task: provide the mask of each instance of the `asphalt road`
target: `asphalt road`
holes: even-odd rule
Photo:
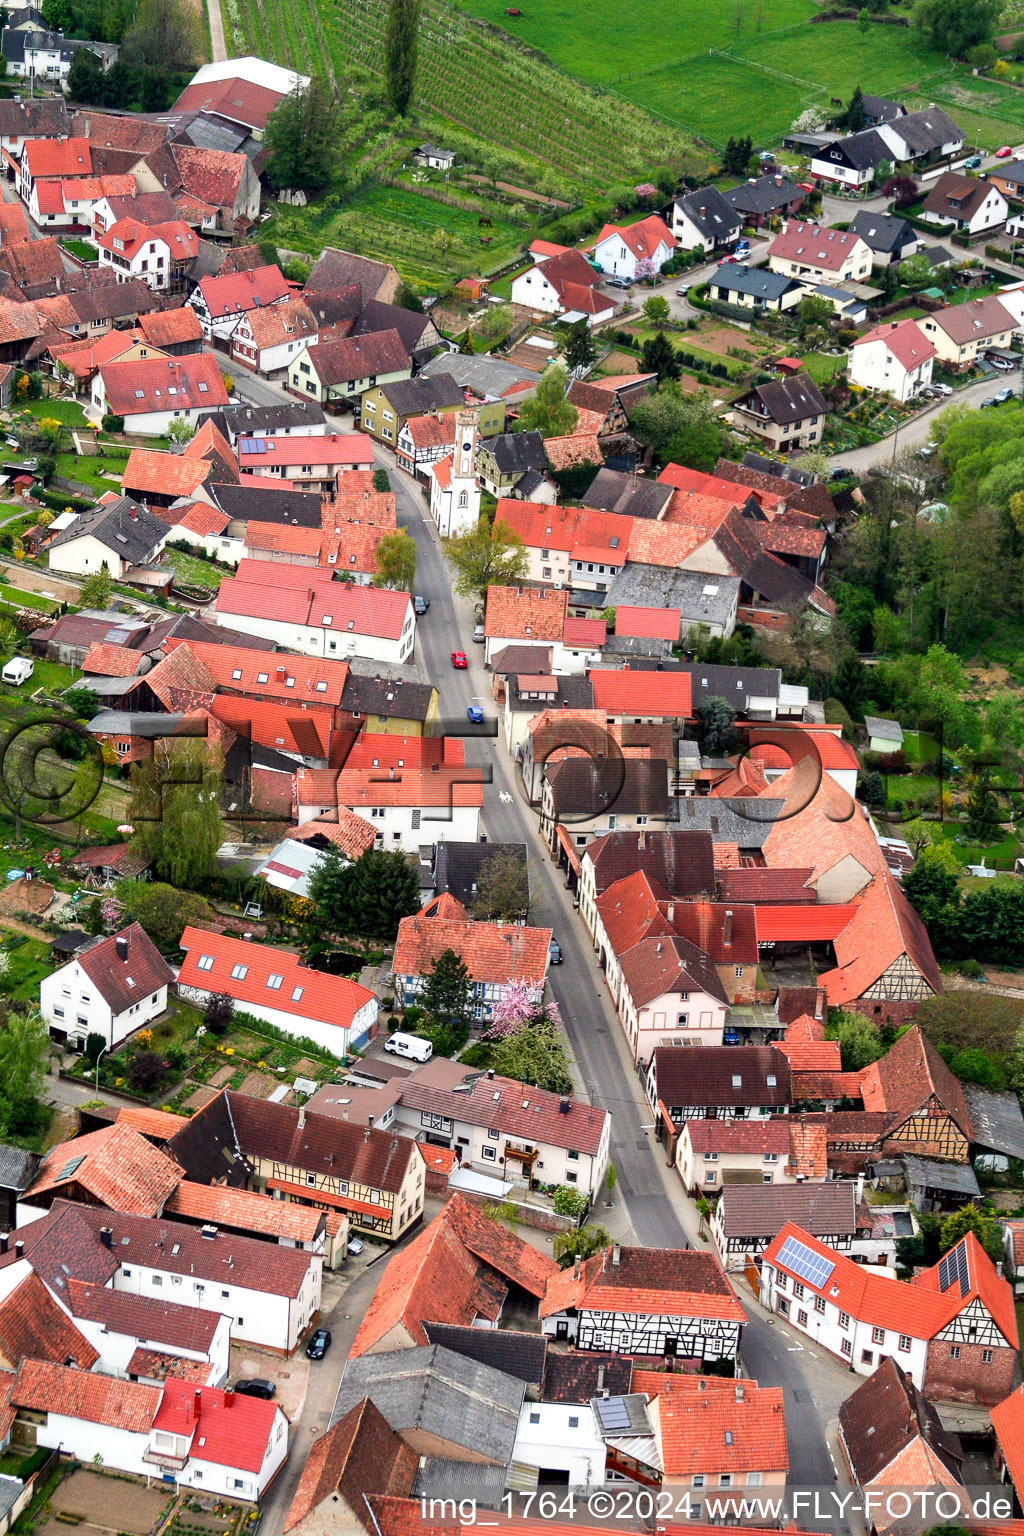
[[[483,826],[490,840],[525,842],[530,852],[531,920],[552,927],[563,951],[563,964],[549,971],[550,984],[590,1101],[612,1114],[611,1154],[618,1176],[615,1200],[625,1202],[632,1238],[639,1245],[657,1247],[707,1246],[698,1236],[696,1211],[667,1162],[651,1126],[652,1119],[583,924],[538,832],[538,817],[520,800],[512,762],[500,740],[466,741],[466,761],[491,766],[492,782],[484,786]],[[430,599],[431,610],[417,626],[416,660],[439,689],[441,713],[462,725],[469,703],[482,702],[487,720],[497,717],[489,673],[483,667],[483,647],[471,644],[475,605],[455,595],[424,500],[409,478],[393,468],[392,455],[377,449],[377,460],[390,471],[400,525],[409,531],[417,546],[417,590]],[[748,1375],[783,1387],[793,1480],[795,1485],[831,1487],[835,1477],[824,1428],[853,1384],[847,1372],[827,1361],[805,1373],[811,1357],[744,1292],[742,1298],[750,1319],[743,1334],[742,1357]],[[450,652],[464,650],[471,665],[464,671],[451,668]],[[498,800],[502,789],[513,796],[511,804]]]

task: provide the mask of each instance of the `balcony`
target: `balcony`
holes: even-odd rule
[[[182,1471],[188,1462],[189,1456],[188,1449],[181,1455],[150,1446],[143,1454],[141,1459],[147,1463],[165,1470]]]

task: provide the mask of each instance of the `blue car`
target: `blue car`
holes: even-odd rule
[[[483,709],[477,705],[470,705],[467,709],[467,718],[472,723],[483,723],[484,719]]]

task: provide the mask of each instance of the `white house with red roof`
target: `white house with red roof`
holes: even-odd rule
[[[872,266],[872,252],[866,242],[854,232],[790,219],[768,249],[770,271],[794,278],[810,279],[821,283],[870,280]]]
[[[184,277],[184,270],[198,255],[198,236],[187,224],[179,220],[149,226],[134,219],[122,219],[94,240],[99,256],[100,267],[111,267],[120,282],[136,279],[146,282],[153,290],[162,291],[180,287]]]
[[[21,1362],[10,1393],[11,1406],[31,1416],[37,1445],[59,1450],[85,1463],[99,1459],[103,1466],[139,1476],[162,1478],[179,1487],[192,1487],[219,1497],[256,1503],[265,1493],[288,1456],[288,1422],[279,1405],[169,1376],[161,1388],[28,1358]]]
[[[598,236],[593,249],[594,260],[605,274],[634,279],[659,272],[675,252],[678,243],[671,231],[659,215],[652,214],[632,225],[605,225]]]
[[[171,420],[180,419],[197,426],[202,415],[227,405],[229,401],[216,357],[207,353],[168,358],[154,358],[131,362],[112,362],[101,364],[93,379],[89,401],[90,414],[97,420],[107,413],[123,418],[125,432],[148,436],[164,436]]]
[[[240,473],[279,482],[284,481],[296,489],[329,493],[336,489],[339,477],[350,471],[373,471],[373,441],[367,434],[359,432],[345,433],[326,432],[313,436],[241,436],[237,446]]]
[[[280,302],[291,295],[291,288],[278,266],[259,266],[250,270],[202,278],[186,302],[196,311],[205,337],[226,340],[232,336],[242,315],[251,310]]]
[[[865,389],[888,394],[902,404],[931,383],[936,349],[913,320],[905,319],[885,323],[869,330],[854,342],[849,352],[849,376],[851,383]]]
[[[140,924],[134,922],[117,934],[104,938],[82,950],[64,966],[44,977],[40,984],[40,1012],[54,1038],[82,1044],[90,1033],[101,1034],[109,1050],[166,1011],[168,986],[174,974]]]
[[[760,1302],[859,1374],[869,1376],[886,1357],[893,1357],[919,1390],[934,1398],[997,1403],[1011,1390],[1017,1360],[1018,1334],[1012,1289],[1000,1276],[973,1233],[969,1233],[933,1266],[908,1283],[896,1279],[891,1271],[857,1263],[791,1223],[786,1223],[762,1255]]]
[[[565,247],[549,254],[539,253],[535,266],[520,274],[513,280],[511,290],[512,301],[529,309],[557,315],[568,324],[585,318],[590,327],[611,318],[616,308],[614,301],[599,288],[603,280],[602,273],[595,270],[580,251]]]
[[[343,807],[374,826],[379,846],[415,853],[424,842],[477,842],[483,798],[481,769],[465,765],[464,742],[458,738],[387,735],[361,731],[341,770],[300,768],[297,773],[298,820],[301,825],[321,816],[330,823]]]
[[[431,974],[434,962],[449,948],[460,956],[468,969],[473,989],[472,1009],[474,1017],[485,1023],[515,984],[524,984],[541,994],[547,977],[552,929],[471,919],[465,907],[447,892],[430,900],[419,912],[400,921],[392,965],[396,1000],[405,1008],[415,1003]]]
[[[239,632],[273,638],[282,648],[343,661],[354,654],[386,663],[403,663],[412,655],[415,641],[415,617],[410,594],[334,581],[333,570],[275,562],[244,559],[239,562],[238,575],[222,581],[214,607],[215,623]]]
[[[373,1036],[380,1007],[375,994],[347,978],[306,967],[293,952],[189,926],[183,932],[180,943],[185,955],[178,978],[178,994],[201,1005],[213,994],[225,994],[233,998],[237,1010],[272,1024],[294,1037],[307,1036],[341,1057]]]

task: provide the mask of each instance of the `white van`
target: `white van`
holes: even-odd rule
[[[4,682],[18,687],[33,675],[34,663],[32,659],[16,656],[3,666],[0,676]]]
[[[430,1041],[396,1030],[385,1042],[384,1051],[423,1063],[432,1058],[433,1048]]]

